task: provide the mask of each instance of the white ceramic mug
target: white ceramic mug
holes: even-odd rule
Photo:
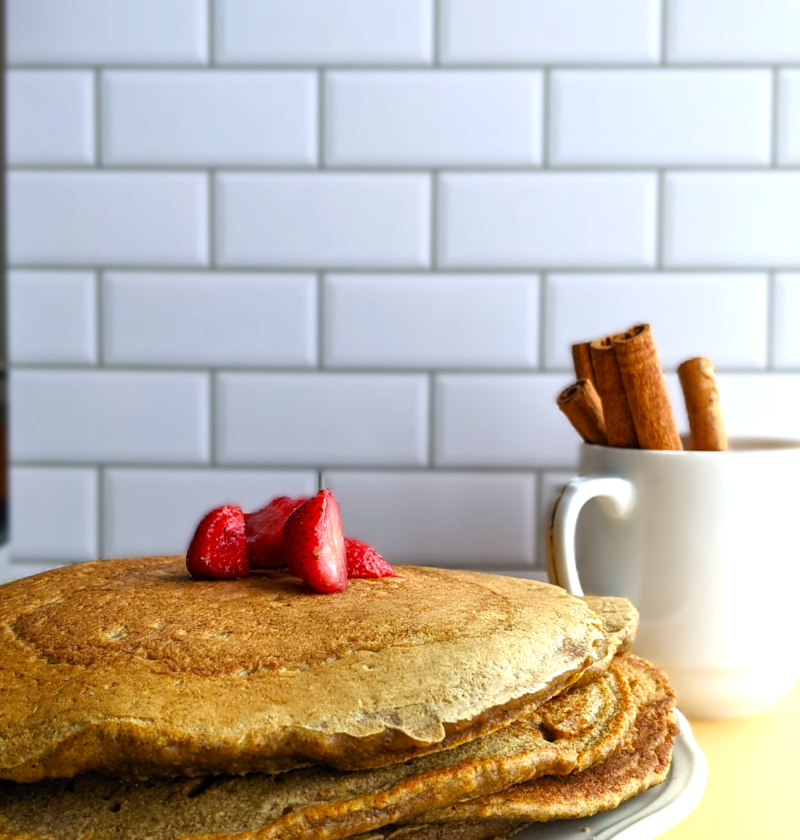
[[[583,445],[579,476],[569,482],[556,504],[552,519],[549,579],[573,593],[627,596],[639,610],[642,624],[633,650],[666,670],[677,692],[679,708],[689,716],[732,717],[760,711],[786,691],[800,674],[800,603],[798,595],[800,556],[800,441],[730,440],[728,452],[652,451]]]

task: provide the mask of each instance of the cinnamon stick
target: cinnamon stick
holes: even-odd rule
[[[682,445],[672,411],[664,377],[650,326],[646,324],[637,326],[625,333],[611,337],[639,444],[642,449],[669,450],[682,450]]]
[[[725,451],[727,447],[727,438],[713,366],[709,359],[700,357],[683,362],[678,368],[678,375],[683,392],[690,426],[690,446],[691,450],[710,451]]]
[[[603,445],[607,444],[607,440],[602,407],[599,396],[590,380],[582,380],[564,390],[559,396],[557,402],[559,408],[567,417],[575,429],[587,443]]]
[[[590,343],[586,342],[572,345],[572,356],[577,380],[589,380],[597,391],[597,382],[595,373],[593,367],[593,362],[590,350]]]
[[[608,442],[610,446],[626,448],[639,448],[638,440],[615,352],[611,337],[599,341],[591,342],[590,347],[595,377],[596,389],[601,399]]]

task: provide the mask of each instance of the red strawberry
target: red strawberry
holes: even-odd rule
[[[345,538],[347,572],[348,578],[379,578],[395,576],[395,572],[393,568],[374,548],[359,540],[352,538]]]
[[[344,540],[339,506],[331,491],[326,489],[321,491],[292,512],[284,525],[283,536],[284,555],[290,571],[301,578],[314,589],[323,592],[343,591],[347,586],[347,572]]]
[[[267,506],[245,516],[247,543],[247,553],[251,567],[278,567],[286,564],[283,551],[283,527],[289,515],[307,499],[294,499],[284,496],[273,499]]]
[[[206,515],[198,525],[187,552],[186,561],[187,569],[193,578],[211,578],[226,579],[241,578],[247,576],[249,569],[246,547],[245,520],[241,508],[234,505],[228,505],[213,510]]]

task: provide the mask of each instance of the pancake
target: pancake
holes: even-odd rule
[[[352,838],[352,840],[507,840],[528,824],[506,820],[487,820],[481,821],[459,822],[420,826],[406,826],[390,827],[379,832],[364,834]]]
[[[617,658],[615,663],[630,685],[637,708],[636,720],[627,742],[609,758],[582,772],[564,777],[547,776],[511,787],[501,792],[461,802],[420,815],[413,821],[426,823],[449,822],[455,828],[478,821],[491,821],[497,830],[505,820],[510,828],[519,820],[538,821],[586,817],[615,808],[628,799],[662,782],[668,773],[674,739],[678,731],[674,716],[675,695],[664,672],[631,653]],[[436,836],[433,825],[428,825],[429,836],[423,833],[419,839]]]
[[[351,581],[346,592],[318,595],[283,570],[257,570],[245,580],[196,582],[187,575],[183,557],[90,562],[58,569],[0,587],[0,778],[27,783],[96,771],[121,776],[277,773],[319,761],[346,771],[381,766],[450,747],[510,724],[570,685],[603,672],[614,654],[629,647],[637,626],[636,611],[622,599],[579,600],[556,587],[534,581],[430,568],[400,567],[396,578]]]
[[[380,769],[347,773],[317,766],[280,775],[218,776],[190,779],[122,780],[90,773],[68,780],[49,780],[34,784],[0,782],[0,840],[227,840],[332,840],[370,831],[439,806],[501,790],[544,774],[568,774],[603,761],[628,739],[636,714],[631,689],[613,663],[598,680],[569,689],[549,702],[536,718],[520,720],[484,737],[444,751]],[[447,837],[447,828],[437,829],[443,837]]]

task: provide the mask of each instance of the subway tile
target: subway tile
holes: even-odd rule
[[[539,165],[541,161],[542,113],[542,73],[536,71],[482,72],[478,71],[386,72],[336,72],[327,75],[325,95],[326,107],[326,163],[335,166],[390,166]]]
[[[255,365],[299,367],[317,366],[317,281],[314,275],[273,275],[244,273],[228,274],[111,272],[104,276],[103,350],[105,362],[112,364],[251,366]]]
[[[13,364],[94,364],[97,359],[96,335],[97,329],[96,285],[95,274],[88,272],[42,272],[10,271],[7,276],[7,320],[9,361]]]
[[[33,71],[9,70],[6,75],[6,87],[7,163],[11,165],[74,165],[91,164],[94,160],[94,78],[92,73],[77,71]]]
[[[778,161],[782,164],[795,165],[800,163],[800,71],[794,70],[785,70],[780,73],[779,83],[778,148]]]
[[[61,564],[98,559],[98,478],[96,469],[14,467],[9,470],[11,504],[10,509],[11,552],[13,560],[32,561],[55,561]]]
[[[324,291],[325,366],[329,367],[410,368],[442,367],[447,368],[536,367],[538,361],[539,325],[539,279],[537,275],[393,275],[330,275],[326,277]]]
[[[393,473],[332,471],[323,474],[323,484],[333,490],[340,505],[347,535],[367,540],[392,564],[431,564],[453,568],[505,569],[509,567],[532,567],[534,562],[535,528],[533,512],[536,504],[535,476],[523,474],[416,472]]]
[[[106,0],[7,0],[7,25],[8,61],[13,64],[92,64],[203,63],[207,57],[207,15],[206,0],[114,0],[112,12]]]
[[[225,64],[267,62],[277,64],[413,64],[430,63],[432,56],[433,0],[341,0],[216,0],[216,60]]]
[[[800,57],[800,41],[797,36],[800,29],[800,5],[794,0],[665,0],[667,7],[667,55],[671,62],[703,62],[712,63],[797,61]]]
[[[800,430],[797,419],[800,415],[800,375],[781,373],[769,374],[721,374],[718,378],[718,387],[728,436],[775,437],[795,440],[800,438]]]
[[[82,463],[86,462],[196,464],[206,463],[209,458],[209,386],[207,373],[153,373],[110,371],[16,371],[11,372],[10,391],[10,446],[12,460],[18,462]]]
[[[450,268],[519,268],[600,266],[619,267],[645,267],[655,263],[656,206],[656,177],[650,173],[602,173],[462,174],[440,175],[439,202],[439,266]]]
[[[67,564],[61,563],[46,563],[14,562],[12,557],[11,562],[4,563],[0,559],[0,583],[4,583],[11,582],[42,573],[58,568]]]
[[[219,175],[217,181],[217,259],[221,266],[292,268],[421,268],[429,265],[430,179],[426,174],[252,174],[234,173]]]
[[[786,273],[776,275],[773,299],[773,331],[772,335],[773,349],[773,362],[777,368],[800,368],[800,331],[796,328],[800,321],[800,273]]]
[[[342,465],[419,466],[427,464],[428,378],[421,375],[281,374],[224,373],[219,375],[217,386],[217,455],[221,464],[260,464],[274,466],[335,466]]]
[[[491,574],[506,576],[522,579],[533,580],[544,582],[548,582],[546,573],[538,568],[533,570],[526,570],[522,571],[517,569],[497,569],[491,568]]]
[[[558,71],[552,77],[550,108],[550,163],[555,165],[764,164],[770,163],[771,145],[772,73],[767,70],[592,70],[588,71]]]
[[[317,75],[310,72],[205,71],[130,72],[103,73],[103,156],[105,164],[250,165],[312,165],[316,163],[317,137]]]
[[[441,53],[443,61],[449,63],[628,63],[657,62],[660,54],[660,2],[654,0],[567,0],[441,0]]]
[[[249,470],[245,471],[188,469],[184,470],[110,469],[105,471],[102,491],[105,514],[103,556],[108,558],[184,554],[197,525],[206,512],[225,504],[237,504],[246,512],[259,509],[276,496],[309,497],[318,491],[318,473],[306,471],[279,472]]]
[[[766,274],[679,273],[621,274],[550,274],[545,281],[545,368],[572,370],[571,348],[573,344],[621,332],[638,323],[650,323],[653,327],[662,366],[673,370],[684,360],[698,356],[710,357],[717,368],[765,368],[767,363],[768,279]]]
[[[206,175],[187,173],[73,172],[66,173],[11,172],[8,177],[9,237],[9,259],[12,264],[57,265],[127,265],[198,266],[207,263],[208,181]]]
[[[571,381],[568,376],[548,374],[453,374],[437,376],[435,384],[435,405],[434,460],[437,467],[563,467],[576,463],[580,438],[556,405],[557,396]]]
[[[667,266],[704,267],[777,267],[798,265],[800,257],[800,172],[720,172],[716,173],[668,173],[665,177],[664,261]]]

